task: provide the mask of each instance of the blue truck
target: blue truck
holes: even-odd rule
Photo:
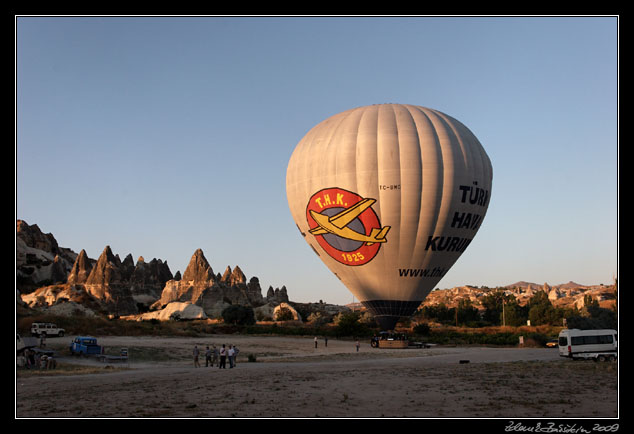
[[[102,352],[102,347],[97,344],[97,339],[94,337],[75,337],[71,343],[70,347],[70,351],[72,355],[100,355]]]

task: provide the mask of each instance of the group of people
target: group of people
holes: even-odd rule
[[[317,348],[318,348],[318,338],[316,337],[314,337],[314,347]],[[328,336],[324,337],[324,342],[326,348],[328,345]]]
[[[205,352],[205,367],[216,366],[221,369],[226,369],[227,360],[229,363],[229,367],[232,368],[236,366],[236,360],[239,350],[236,345],[229,345],[228,349],[224,343],[219,349],[214,345],[210,348],[207,344]],[[196,344],[193,351],[194,367],[200,367],[199,356],[200,358],[200,350]]]
[[[41,354],[32,350],[26,349],[23,354],[24,360],[24,366],[28,369],[55,369],[57,366],[57,362],[51,353],[51,355]]]

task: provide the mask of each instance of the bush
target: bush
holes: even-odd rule
[[[542,333],[530,332],[526,333],[518,332],[475,333],[453,331],[452,329],[446,331],[435,331],[431,333],[430,340],[437,344],[454,345],[484,345],[507,346],[517,346],[519,343],[519,337],[524,336],[525,346],[544,346],[549,337]]]
[[[536,346],[541,347],[545,346],[549,339],[549,337],[544,334],[540,333],[529,333],[525,338],[525,346],[530,346],[530,342],[532,341],[534,342]]]
[[[222,317],[225,323],[237,325],[251,325],[255,324],[255,317],[253,309],[249,307],[237,305],[231,305],[223,310]]]
[[[339,315],[335,331],[336,336],[367,336],[371,334],[370,329],[367,324],[360,322],[360,316],[358,312],[344,312]]]
[[[429,325],[426,323],[420,323],[413,327],[413,333],[416,335],[423,336],[427,336],[429,335],[431,330]]]
[[[294,320],[294,318],[293,314],[290,309],[289,309],[285,307],[281,307],[278,311],[276,315],[276,321],[290,321]]]
[[[332,316],[324,314],[320,312],[316,312],[310,314],[307,319],[308,323],[317,328],[326,326],[327,324],[331,323],[333,319]]]
[[[261,311],[259,311],[255,314],[257,322],[258,321],[271,321],[273,320],[271,316],[266,314]]]

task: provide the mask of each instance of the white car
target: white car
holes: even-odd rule
[[[57,325],[52,323],[32,323],[31,330],[32,336],[40,336],[44,335],[48,337],[49,336],[57,336],[61,337],[64,336],[65,329],[57,327]]]

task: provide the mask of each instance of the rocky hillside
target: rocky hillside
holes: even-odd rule
[[[520,305],[527,303],[529,299],[533,297],[537,291],[544,291],[553,305],[557,307],[572,307],[583,308],[585,296],[589,295],[603,307],[612,307],[616,301],[614,294],[614,285],[597,285],[589,286],[578,284],[572,281],[564,284],[550,285],[546,283],[540,285],[535,283],[520,281],[503,287],[504,291],[517,299]],[[431,292],[425,300],[422,305],[432,305],[443,303],[449,307],[456,307],[461,299],[468,299],[477,308],[483,308],[479,299],[497,288],[464,286],[447,289],[437,289]]]
[[[218,317],[224,308],[232,304],[248,305],[262,310],[265,316],[278,304],[289,301],[286,288],[269,288],[264,298],[257,276],[247,279],[239,266],[226,268],[223,274],[215,274],[200,248],[195,251],[182,277],[179,271],[173,276],[166,261],[155,258],[148,262],[141,256],[135,262],[129,253],[122,262],[107,245],[97,260],[89,258],[83,249],[78,255],[70,249],[60,248],[52,234],[43,234],[37,225],[29,225],[21,220],[17,220],[16,263],[17,301],[31,307],[62,313],[102,314],[122,316],[155,313],[155,318],[172,303],[179,303],[183,310],[197,317]],[[168,308],[173,312],[175,305]]]
[[[67,248],[60,247],[52,234],[44,234],[37,225],[18,220],[16,243],[17,304],[63,314],[95,314],[114,315],[145,319],[167,319],[171,317],[192,318],[219,318],[223,309],[232,304],[248,305],[254,308],[258,318],[273,318],[275,307],[288,302],[304,320],[317,317],[329,317],[348,309],[365,310],[359,303],[345,307],[320,303],[290,303],[286,287],[278,288],[269,287],[264,297],[257,276],[248,279],[240,267],[227,266],[223,273],[215,273],[201,249],[196,249],[183,275],[178,271],[173,276],[166,261],[155,258],[148,262],[141,256],[135,262],[129,253],[123,261],[106,246],[97,260],[89,258],[83,250],[78,254]],[[591,295],[603,308],[615,305],[614,287],[601,285],[587,286],[571,282],[556,285],[542,284],[520,281],[504,287],[505,291],[514,295],[521,304],[526,303],[537,291],[544,290],[554,306],[583,307],[585,295]],[[481,308],[480,298],[496,288],[463,286],[447,289],[436,289],[429,294],[423,305],[443,303],[449,307],[455,307],[461,299],[469,299],[476,308]]]
[[[17,220],[16,253],[16,276],[17,288],[22,294],[31,292],[41,286],[64,282],[78,254],[69,249],[60,247],[52,234],[44,234],[36,224],[28,225],[25,221]]]

